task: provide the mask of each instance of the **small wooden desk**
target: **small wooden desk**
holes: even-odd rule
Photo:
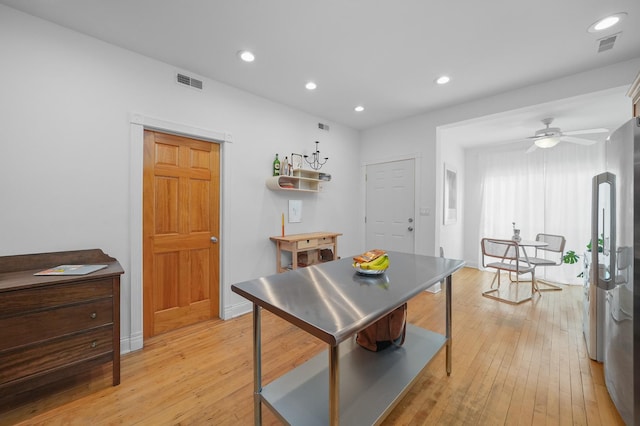
[[[289,269],[281,265],[281,252],[286,251],[290,252],[292,257],[291,269],[297,269],[298,265],[298,254],[302,252],[306,252],[308,257],[308,265],[319,263],[327,260],[320,257],[320,250],[327,249],[332,250],[333,254],[332,260],[338,259],[337,244],[337,237],[343,235],[340,233],[320,232],[296,234],[282,236],[274,236],[269,238],[276,243],[276,271],[279,273]]]

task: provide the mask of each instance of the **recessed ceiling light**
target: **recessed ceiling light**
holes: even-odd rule
[[[435,82],[440,85],[442,85],[446,84],[450,82],[450,77],[445,75],[443,75],[436,79]]]
[[[310,81],[306,83],[305,87],[309,90],[315,90],[317,87],[316,83]]]
[[[360,112],[364,111],[364,107],[360,105],[359,105],[354,108],[354,109],[356,112]]]
[[[605,30],[619,23],[623,19],[628,15],[624,12],[620,12],[606,17],[599,20],[594,23],[588,27],[588,32],[593,33]]]
[[[253,62],[255,59],[255,57],[253,53],[249,51],[239,51],[238,54],[241,59],[246,62]]]

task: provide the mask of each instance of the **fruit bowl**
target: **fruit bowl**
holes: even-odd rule
[[[359,265],[355,263],[354,268],[358,274],[365,275],[380,275],[384,273],[385,273],[386,269],[377,270],[369,269],[362,269],[358,266]]]
[[[381,275],[388,269],[389,263],[389,259],[387,253],[382,250],[376,249],[355,257],[354,256],[352,266],[358,274],[365,275]]]

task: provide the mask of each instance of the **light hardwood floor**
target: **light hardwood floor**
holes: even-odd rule
[[[582,332],[582,288],[565,286],[561,292],[548,292],[530,302],[515,306],[482,297],[481,290],[489,285],[492,274],[466,268],[453,275],[453,373],[447,378],[443,351],[435,358],[408,393],[385,420],[384,425],[540,425],[624,425],[604,387],[602,365],[588,359]],[[95,425],[109,424],[142,425],[207,424],[240,426],[252,424],[252,327],[251,314],[225,321],[210,321],[158,336],[147,341],[143,350],[122,357],[122,383],[116,387],[110,386],[109,366],[31,395],[6,396],[0,408],[0,424]],[[326,348],[322,343],[264,310],[263,321],[263,382],[267,383]],[[409,322],[440,332],[444,330],[444,292],[433,294],[424,292],[409,303]],[[265,406],[264,425],[281,424]]]

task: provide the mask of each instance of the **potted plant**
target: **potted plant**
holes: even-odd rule
[[[576,264],[579,260],[579,255],[578,255],[572,250],[570,250],[565,253],[563,257],[563,263],[572,264]]]
[[[602,253],[604,248],[604,239],[602,238],[598,238],[598,253]],[[587,251],[591,252],[592,250],[592,242],[591,239],[587,245]],[[600,236],[603,237],[603,236],[604,235]]]
[[[573,263],[577,262],[579,257],[572,251],[568,251],[565,255],[563,259],[565,263]],[[602,234],[597,242],[597,247],[598,253],[602,253],[604,250],[604,239]],[[586,247],[588,252],[592,252],[592,241],[590,240]],[[578,277],[584,277],[584,271],[577,276]]]

